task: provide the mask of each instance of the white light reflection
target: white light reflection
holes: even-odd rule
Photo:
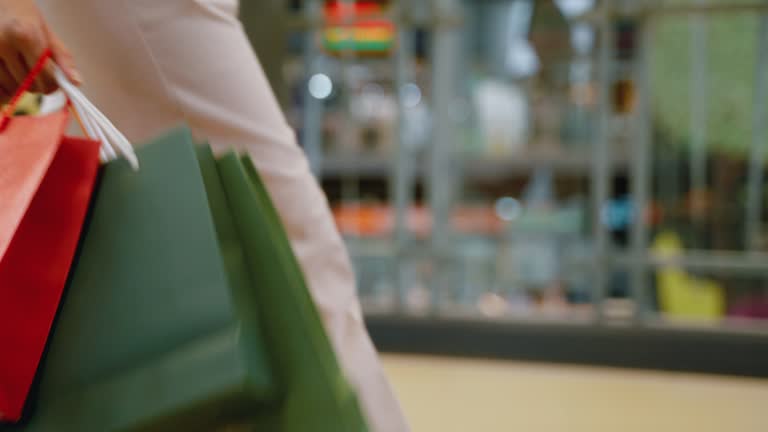
[[[510,197],[502,197],[496,201],[495,208],[496,215],[501,219],[505,221],[512,221],[516,219],[521,215],[522,211],[522,207],[520,203],[517,199]]]
[[[567,17],[572,18],[583,14],[594,8],[595,4],[595,0],[555,0],[555,2],[559,7],[563,13]]]
[[[308,88],[311,95],[317,99],[323,100],[329,97],[333,90],[333,84],[331,80],[327,75],[321,73],[317,73],[311,77],[308,83]]]
[[[407,83],[402,86],[401,91],[401,95],[403,103],[406,108],[414,108],[419,105],[422,99],[422,94],[421,90],[417,84],[413,83]]]

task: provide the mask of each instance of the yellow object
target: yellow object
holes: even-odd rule
[[[34,115],[39,113],[40,105],[40,96],[37,94],[29,93],[25,93],[18,102],[15,113],[17,115]]]
[[[725,308],[724,290],[720,285],[713,281],[692,276],[678,266],[667,266],[659,269],[657,273],[657,286],[661,310],[670,317],[714,321],[723,316]],[[658,255],[671,257],[680,255],[683,250],[682,242],[676,233],[669,231],[664,231],[657,235],[653,244],[653,250]]]

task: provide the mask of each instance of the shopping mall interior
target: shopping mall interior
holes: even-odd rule
[[[369,328],[415,431],[765,431],[768,421],[762,409],[768,402],[768,237],[764,170],[768,143],[768,3],[763,1],[689,0],[530,0],[346,1],[294,0],[268,6],[243,4],[242,14],[254,45],[330,203],[353,259]],[[263,20],[267,12],[281,19]]]
[[[768,432],[768,178],[768,0],[241,0],[239,16],[279,104],[327,200],[352,262],[364,322],[413,432]],[[341,246],[334,249],[341,265],[349,295],[330,290],[321,295],[303,279],[295,242],[316,228],[340,245],[327,212],[324,226],[283,227],[276,209],[251,157],[201,148],[189,130],[158,139],[182,151],[136,150],[122,137],[138,171],[106,152],[92,141],[91,195],[80,196],[82,214],[71,237],[72,260],[61,266],[61,285],[38,336],[39,350],[16,362],[7,353],[33,345],[22,324],[2,325],[0,365],[0,430],[102,432],[106,430],[198,430],[213,425],[254,430],[253,421],[293,426],[255,429],[330,432],[366,430],[363,409],[337,358],[346,343],[359,367],[375,364],[356,306],[332,315],[344,300],[355,306],[351,274]],[[60,71],[61,114],[14,120],[10,113],[38,114],[51,99],[29,93],[3,108],[0,149],[19,149],[15,139],[32,137],[22,126],[59,118],[54,145],[60,145],[68,108],[91,115],[78,119],[86,132],[110,125]],[[5,250],[40,247],[39,236],[25,244],[18,233],[50,180],[56,148],[49,156],[0,251],[0,296],[26,302],[33,291],[9,289],[16,269]],[[176,4],[204,11],[180,24],[227,23],[255,72],[259,72],[229,1],[200,1]],[[3,407],[22,369],[28,372],[11,414]],[[315,183],[294,146],[295,165],[282,169]],[[0,314],[23,323],[36,321],[7,302]],[[313,420],[329,422],[329,405],[347,427],[305,425]],[[20,189],[0,176],[0,201]],[[198,101],[216,117],[223,111],[202,96]],[[12,154],[0,162],[4,176],[14,166]],[[119,87],[121,78],[101,77],[95,82]],[[163,209],[161,222],[138,220]],[[200,205],[180,218],[182,206],[194,201]],[[194,278],[198,265],[216,278]],[[147,12],[153,31],[165,26]],[[46,269],[31,255],[29,269]],[[184,167],[192,180],[172,177]],[[295,200],[293,210],[313,204]]]

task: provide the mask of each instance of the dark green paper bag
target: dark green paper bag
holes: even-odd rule
[[[43,373],[38,409],[26,430],[44,432],[179,431],[211,431],[219,426],[252,418],[261,406],[265,410],[276,395],[259,325],[259,304],[243,254],[211,152],[206,148],[195,151],[189,131],[178,130],[137,151],[142,169],[135,173],[123,162],[114,162],[105,167],[79,257],[58,320]]]
[[[283,226],[253,165],[247,157],[242,158],[230,153],[218,161],[219,171],[242,242],[254,285],[270,356],[280,388],[281,398],[278,419],[279,429],[258,428],[254,430],[272,430],[284,432],[363,432],[367,429],[355,394],[344,378],[324,329],[318,312],[311,298],[300,268],[291,248]]]

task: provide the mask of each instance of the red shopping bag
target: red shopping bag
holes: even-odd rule
[[[46,344],[76,250],[98,172],[100,143],[94,141],[64,137],[68,116],[66,110],[46,116],[34,117],[3,118],[0,134],[0,421],[14,422],[19,420]]]

